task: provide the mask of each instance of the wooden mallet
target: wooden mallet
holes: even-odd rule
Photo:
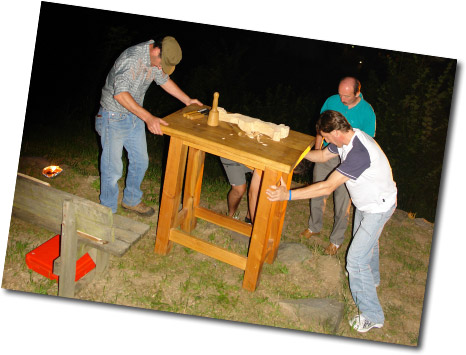
[[[212,107],[209,113],[207,123],[210,126],[218,126],[219,122],[218,102],[219,93],[215,91],[214,95]]]

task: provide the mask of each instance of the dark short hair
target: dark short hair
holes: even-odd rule
[[[340,112],[332,110],[327,110],[322,113],[317,121],[316,125],[316,129],[317,133],[323,132],[325,133],[329,133],[335,130],[338,130],[344,132],[349,132],[352,128],[350,124],[344,116]]]
[[[165,36],[158,36],[153,38],[154,42],[153,44],[154,48],[157,47],[160,49],[160,57],[162,54],[162,42]]]
[[[346,79],[353,79],[354,81],[353,89],[354,93],[355,94],[361,90],[361,84],[359,80],[353,77],[345,77],[340,80],[340,83]]]

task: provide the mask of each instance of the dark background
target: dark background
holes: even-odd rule
[[[213,92],[220,92],[219,105],[232,112],[237,112],[271,122],[287,124],[294,130],[315,135],[314,125],[326,97],[337,93],[338,80],[345,75],[354,75],[361,80],[364,98],[373,106],[377,116],[376,139],[390,160],[399,191],[398,207],[406,211],[416,212],[418,216],[434,221],[435,217],[456,66],[456,60],[321,41],[134,15],[43,2],[41,7],[24,129],[21,155],[31,151],[30,143],[42,132],[68,135],[70,141],[94,135],[93,121],[99,105],[100,92],[108,72],[118,55],[128,47],[164,34],[174,36],[183,48],[183,59],[171,77],[188,95],[211,106]],[[144,107],[157,116],[162,117],[182,107],[181,103],[153,84],[145,96]],[[161,138],[148,134],[148,144],[160,147]]]

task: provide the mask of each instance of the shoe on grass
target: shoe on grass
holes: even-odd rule
[[[307,227],[302,233],[301,231],[300,236],[308,239],[309,238],[313,236],[320,235],[320,232],[313,232],[309,229]]]
[[[121,204],[123,208],[139,214],[140,216],[147,217],[153,216],[155,214],[155,210],[151,207],[148,206],[142,202],[141,202],[137,205],[133,206],[129,206],[123,202]]]
[[[330,243],[326,249],[324,251],[325,254],[330,255],[336,255],[337,252],[340,247],[330,242]]]
[[[355,330],[361,333],[364,333],[375,327],[376,328],[382,328],[383,324],[378,323],[374,323],[367,319],[362,315],[358,315],[353,318],[353,319],[349,321],[349,325]]]

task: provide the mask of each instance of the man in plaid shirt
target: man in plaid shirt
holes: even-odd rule
[[[152,134],[163,135],[160,125],[169,125],[165,121],[153,115],[142,107],[145,93],[153,81],[171,95],[187,105],[194,104],[203,105],[198,99],[192,99],[179,88],[169,77],[182,57],[182,51],[177,41],[172,37],[168,36],[157,40],[151,40],[131,47],[125,50],[118,58],[107,76],[100,101],[101,107],[96,118],[96,129],[101,137],[102,152],[101,161],[101,189],[100,200],[101,204],[111,208],[114,214],[117,210],[119,189],[117,182],[121,178],[123,169],[122,158],[123,147],[127,150],[129,162],[128,171],[122,202],[122,207],[135,212],[143,216],[151,216],[155,213],[154,209],[142,203],[142,193],[140,186],[149,164],[145,133],[145,124]]]

